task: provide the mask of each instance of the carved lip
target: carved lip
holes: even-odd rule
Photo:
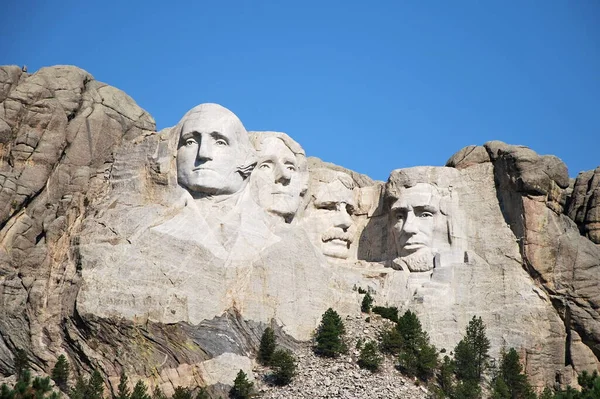
[[[290,197],[294,197],[293,196],[291,193],[280,191],[275,191],[271,193],[273,194],[271,195],[282,195]]]
[[[200,171],[204,170],[215,171],[211,168],[207,168],[207,167],[202,166],[200,167],[196,167],[191,170],[194,171]]]
[[[420,242],[407,242],[404,246],[404,248],[402,249],[409,250],[415,250],[429,246],[427,244]]]
[[[324,243],[333,243],[338,245],[342,245],[346,246],[350,244],[351,242],[351,240],[344,238],[335,237],[333,238],[328,238],[323,240]]]

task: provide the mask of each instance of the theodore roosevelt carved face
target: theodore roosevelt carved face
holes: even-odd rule
[[[178,124],[179,134],[179,141],[177,155],[177,163],[178,183],[194,195],[223,195],[236,193],[244,187],[245,181],[255,164],[254,153],[249,141],[247,133],[241,122],[232,112],[217,104],[201,104],[188,112]]]
[[[250,132],[250,138],[257,152],[258,160],[257,165],[252,173],[251,182],[253,195],[259,205],[268,212],[281,218],[289,224],[296,214],[308,186],[308,174],[306,158],[303,150],[297,143],[284,133],[272,132]]]
[[[302,219],[302,224],[316,246],[321,249],[322,253],[326,256],[333,259],[346,259],[349,255],[350,246],[353,240],[353,230],[354,224],[352,216],[355,206],[354,194],[353,190],[354,184],[350,176],[344,173],[325,169],[319,169],[312,172],[318,176],[318,180],[311,183],[311,200]]]

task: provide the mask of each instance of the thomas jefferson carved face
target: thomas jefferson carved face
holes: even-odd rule
[[[249,167],[248,162],[251,148],[245,129],[237,117],[230,111],[216,104],[202,104],[189,111],[180,123],[180,137],[177,155],[178,183],[194,194],[222,195],[236,193],[244,187],[245,175],[244,170]]]
[[[287,136],[281,133],[267,132],[251,133],[258,154],[258,163],[252,174],[251,180],[253,193],[259,204],[267,211],[282,218],[289,223],[296,213],[307,186],[308,175],[305,157],[300,147]],[[296,147],[296,153],[291,150]]]
[[[400,190],[399,199],[394,202],[391,207],[391,213],[393,220],[393,231],[398,255],[411,271],[425,271],[433,269],[434,246],[434,232],[439,224],[437,219],[441,217],[440,208],[440,196],[435,187],[426,183],[419,183],[414,186]]]
[[[353,231],[354,223],[351,217],[355,207],[354,194],[352,189],[353,183],[347,174],[339,172],[328,171],[334,178],[326,182],[318,182],[313,186],[312,203],[308,207],[303,218],[302,223],[314,244],[321,249],[323,254],[329,258],[340,259],[348,259],[350,246],[353,240]]]

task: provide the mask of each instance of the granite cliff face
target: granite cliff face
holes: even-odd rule
[[[271,325],[289,348],[309,338],[328,306],[350,316],[360,315],[360,298],[354,287],[369,288],[378,304],[416,310],[437,348],[454,348],[473,314],[483,317],[496,356],[504,346],[519,349],[532,382],[539,387],[556,382],[568,384],[577,372],[600,368],[600,263],[599,170],[582,173],[572,185],[565,165],[555,156],[540,156],[528,148],[496,142],[464,148],[451,157],[445,167],[417,167],[392,171],[387,183],[306,156],[300,144],[282,132],[248,132],[232,112],[216,104],[203,104],[189,111],[175,127],[156,132],[153,119],[123,92],[99,82],[80,68],[60,66],[42,69],[31,76],[15,66],[0,69],[0,375],[12,374],[14,349],[25,348],[37,370],[48,372],[61,353],[83,370],[98,368],[113,386],[124,368],[133,380],[141,378],[169,392],[176,385],[210,385],[218,387],[231,383],[240,367],[250,372],[258,340],[265,326]]]

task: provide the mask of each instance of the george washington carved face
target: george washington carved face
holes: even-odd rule
[[[220,195],[236,193],[242,189],[246,178],[253,165],[252,149],[245,129],[240,121],[232,112],[217,104],[202,104],[189,111],[178,125],[180,139],[177,154],[178,183],[193,194]]]

